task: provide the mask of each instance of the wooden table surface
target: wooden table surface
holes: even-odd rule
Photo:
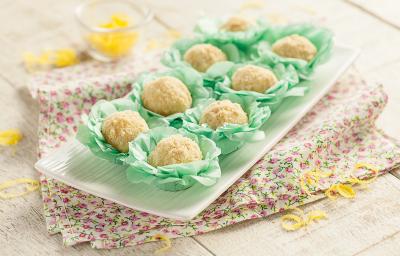
[[[328,213],[329,219],[311,226],[307,229],[289,233],[280,229],[279,214],[263,219],[245,222],[203,235],[173,240],[173,248],[168,252],[172,255],[400,255],[400,172],[395,171],[380,178],[365,191],[358,194],[356,200],[321,200],[303,207],[307,209],[321,209]],[[256,7],[258,12],[278,21],[282,21],[293,12],[304,12],[304,16],[323,17],[322,23],[334,31],[339,42],[362,48],[362,54],[356,62],[356,66],[368,81],[377,81],[383,84],[389,96],[389,103],[376,124],[391,136],[400,139],[400,2],[396,0],[330,0],[322,1],[300,0],[243,2],[238,0],[213,1],[209,0],[193,1],[149,1],[157,15],[157,20],[152,23],[146,31],[149,36],[164,33],[166,25],[184,32],[189,32],[198,16],[205,14],[215,16],[228,14],[246,8]],[[0,0],[0,47],[0,130],[19,127],[25,136],[14,157],[3,150],[0,156],[0,182],[19,177],[38,177],[33,167],[37,153],[37,140],[38,110],[37,103],[30,96],[26,88],[27,75],[21,65],[21,53],[27,50],[42,49],[46,47],[63,47],[79,36],[72,12],[80,0],[59,1],[49,0]],[[0,201],[0,255],[133,255],[150,254],[161,245],[155,243],[115,250],[94,250],[87,244],[63,248],[61,235],[49,235],[46,230],[40,193],[33,193],[21,198]]]

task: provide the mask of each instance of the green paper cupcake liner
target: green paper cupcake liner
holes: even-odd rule
[[[182,118],[182,128],[190,132],[198,135],[202,135],[213,140],[221,150],[222,154],[225,155],[230,153],[240,148],[246,142],[261,140],[265,137],[264,132],[258,129],[267,121],[271,114],[271,109],[267,106],[261,106],[261,103],[256,101],[254,97],[250,96],[241,96],[229,93],[222,93],[219,99],[222,100],[226,99],[232,102],[240,104],[244,111],[247,113],[249,122],[248,124],[227,124],[214,130],[206,124],[200,124],[200,121],[202,114],[206,107],[215,101],[215,99],[210,99],[207,101],[203,102],[196,107],[185,113],[185,114]]]
[[[265,62],[270,62],[270,64],[274,64],[281,63],[285,65],[293,65],[296,69],[302,79],[309,79],[315,70],[316,66],[325,62],[329,57],[331,53],[333,45],[333,35],[331,31],[327,29],[314,26],[310,24],[296,24],[298,25],[274,26],[266,30],[263,37],[258,44],[258,53],[260,58]],[[271,48],[276,41],[282,38],[293,34],[297,34],[306,37],[314,44],[318,51],[315,57],[309,62],[299,59],[282,57],[274,53]]]
[[[152,73],[146,73],[141,76],[135,83],[132,90],[127,96],[136,104],[140,105],[144,112],[150,116],[156,117],[168,121],[169,123],[179,129],[179,122],[175,122],[185,113],[178,113],[168,116],[163,116],[149,110],[144,107],[141,97],[142,92],[145,84],[154,80],[160,77],[167,76],[171,76],[176,78],[182,81],[187,87],[190,92],[192,99],[192,107],[195,107],[203,101],[211,97],[213,93],[210,89],[205,88],[203,85],[203,81],[202,77],[198,72],[191,68],[187,67],[178,67],[174,69],[162,72]]]
[[[168,122],[157,117],[149,115],[143,108],[126,98],[120,98],[112,101],[100,100],[91,108],[89,115],[82,115],[83,124],[79,126],[76,138],[84,145],[95,155],[100,158],[110,161],[117,164],[123,164],[123,161],[129,154],[121,152],[108,143],[107,143],[102,134],[101,130],[104,119],[109,115],[115,112],[130,110],[138,112],[146,122],[150,128],[162,126],[164,127],[168,126]]]
[[[202,44],[204,43],[214,45],[225,53],[229,61],[237,63],[252,59],[257,57],[257,47],[240,47],[234,43],[228,41],[227,43],[214,40],[202,35],[200,35],[194,38],[187,38],[179,40],[168,50],[164,53],[161,62],[165,65],[172,68],[181,67],[191,67],[191,65],[184,61],[183,57],[186,51],[193,46],[197,44]]]
[[[226,31],[220,29],[223,24],[226,20],[222,19],[215,19],[204,17],[199,20],[195,27],[194,32],[208,39],[207,41],[217,42],[219,44],[228,44],[230,43],[242,48],[250,47],[259,41],[268,27],[265,21],[260,19],[256,23],[251,26],[245,31],[240,31],[236,32]]]
[[[242,96],[251,96],[261,103],[270,107],[273,112],[276,109],[284,98],[291,96],[304,96],[304,95],[308,88],[303,86],[298,86],[299,82],[299,78],[297,72],[293,66],[289,64],[287,67],[280,63],[276,64],[272,67],[260,60],[237,64],[230,62],[223,62],[216,64],[206,72],[203,76],[208,86],[212,87],[217,93],[230,93]],[[271,70],[278,79],[278,82],[264,93],[260,93],[252,91],[236,91],[231,88],[231,78],[238,68],[245,66],[249,64],[259,66]]]
[[[190,133],[182,129],[176,129],[172,127],[155,128],[146,133],[141,134],[133,141],[129,144],[129,156],[123,161],[129,166],[126,170],[127,179],[133,183],[144,183],[154,185],[162,190],[175,191],[186,189],[196,184],[204,186],[213,186],[221,176],[221,172],[218,160],[220,154],[220,150],[213,141],[205,137]],[[203,156],[202,160],[181,164],[177,164],[155,167],[150,165],[147,161],[149,155],[155,148],[159,141],[175,134],[180,134],[185,137],[189,138],[196,142],[199,146]]]

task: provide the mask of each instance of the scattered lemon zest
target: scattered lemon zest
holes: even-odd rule
[[[60,67],[58,68],[70,66],[77,64],[79,61],[75,50],[70,48],[65,48],[63,49],[59,49],[54,51],[54,61],[53,63],[55,67]]]
[[[355,197],[355,193],[356,194],[354,190],[351,186],[352,185],[340,184],[336,184],[335,189],[340,195],[346,198],[350,198],[350,199]]]
[[[137,41],[139,37],[139,33],[136,31],[109,31],[111,32],[93,33],[89,34],[86,38],[92,48],[110,57],[115,58],[121,57],[128,54],[133,46]],[[110,29],[110,30],[123,28],[127,28],[131,23],[128,16],[123,14],[112,14],[109,22],[99,25],[100,28]]]
[[[304,212],[304,211],[296,207],[288,209],[289,210],[297,212],[295,213],[290,213],[285,215],[281,217],[281,224],[284,229],[288,231],[294,231],[307,226],[316,220],[320,220],[326,218],[327,218],[327,216],[325,212],[320,210],[316,210],[308,212],[306,216]]]
[[[357,163],[355,167],[355,171],[357,171],[360,169],[368,169],[372,174],[373,175],[369,178],[365,179],[361,179],[357,178],[353,173],[350,178],[347,179],[348,182],[354,185],[354,184],[365,185],[371,183],[376,180],[379,174],[379,172],[378,168],[367,163],[364,163],[360,162],[362,163]]]
[[[281,222],[282,226],[285,230],[290,231],[294,231],[299,229],[303,227],[305,224],[304,220],[299,216],[294,214],[287,214],[283,216],[282,215]],[[289,221],[295,223],[290,224]]]
[[[307,225],[315,221],[316,219],[317,221],[319,220],[327,218],[327,214],[324,211],[320,210],[316,210],[309,212],[307,215],[307,220],[305,221],[306,225]]]
[[[22,133],[17,129],[7,129],[9,130],[1,131],[0,132],[0,145],[6,146],[15,145],[21,141],[23,137]]]
[[[330,176],[333,174],[332,171],[321,171],[321,170],[317,168],[312,170],[311,170],[304,173],[300,179],[300,186],[304,192],[308,195],[311,195],[311,193],[306,184],[310,185],[314,185],[318,184],[321,178],[325,178]]]
[[[352,186],[357,185],[365,185],[370,183],[377,179],[377,178],[379,174],[378,168],[369,164],[365,163],[357,163],[355,166],[354,172],[360,169],[367,169],[373,174],[371,178],[365,179],[360,179],[353,174],[348,178],[344,181],[350,184],[334,184],[329,187],[325,192],[326,196],[331,199],[335,199],[340,195],[346,198],[350,198],[351,199],[355,197],[356,193]]]
[[[157,234],[151,237],[147,240],[148,242],[155,241],[164,241],[164,247],[161,248],[155,251],[154,253],[157,254],[165,252],[171,248],[172,246],[171,239],[166,236],[161,234]]]
[[[11,199],[17,197],[23,196],[39,189],[40,185],[39,181],[37,180],[26,178],[17,178],[19,179],[10,180],[0,184],[0,198],[5,199]],[[20,184],[25,184],[25,191],[14,193],[8,193],[3,191],[3,190],[11,188]]]
[[[74,65],[80,62],[77,53],[73,48],[61,48],[54,50],[47,50],[37,55],[31,52],[26,52],[23,54],[23,58],[25,66],[28,71],[32,72],[36,70],[42,70],[54,67],[60,68]]]
[[[333,200],[337,199],[338,196],[336,190],[336,184],[332,184],[334,185],[330,185],[332,186],[330,187],[325,191],[325,195],[330,199]]]

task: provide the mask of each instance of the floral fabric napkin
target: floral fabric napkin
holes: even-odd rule
[[[61,232],[65,245],[72,245],[83,242],[90,242],[94,248],[115,248],[143,243],[148,238],[159,233],[163,234],[171,238],[194,235],[218,229],[245,220],[264,217],[291,207],[312,201],[321,197],[320,191],[349,176],[357,162],[365,162],[378,166],[382,174],[400,164],[400,148],[375,127],[374,123],[388,100],[381,86],[368,86],[352,68],[315,107],[267,154],[254,165],[251,169],[205,210],[191,221],[179,221],[165,218],[134,210],[73,188],[42,175],[41,179],[45,218],[50,233]],[[157,70],[159,61],[158,56],[150,56],[147,60],[137,57],[135,61],[127,61],[121,65],[113,64],[83,64],[69,68],[47,72],[36,76],[30,84],[33,96],[37,97],[40,105],[39,124],[39,155],[43,156],[50,153],[52,149],[64,143],[75,134],[82,113],[88,113],[92,105],[99,99],[113,99],[125,95],[131,88],[132,82],[138,73],[145,70]],[[302,190],[299,180],[305,172],[317,166],[334,171],[334,175],[320,180],[316,187],[310,188],[316,195],[310,196]]]

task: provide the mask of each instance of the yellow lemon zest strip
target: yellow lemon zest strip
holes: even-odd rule
[[[154,252],[156,254],[162,253],[170,249],[172,246],[171,240],[166,236],[161,234],[156,234],[148,239],[147,241],[164,241],[164,247],[163,247],[159,249]]]
[[[314,169],[304,173],[300,179],[300,186],[305,193],[309,195],[311,195],[311,193],[308,188],[306,184],[306,183],[310,185],[318,184],[321,178],[325,178],[330,176],[332,175],[332,171],[326,172],[322,171],[319,169]]]
[[[378,168],[367,163],[357,163],[355,167],[355,171],[359,170],[364,168],[369,170],[373,174],[372,177],[371,177],[367,179],[360,179],[354,176],[354,174],[352,174],[350,178],[347,179],[348,182],[354,184],[358,184],[363,185],[368,184],[376,180],[379,174],[379,172]]]
[[[10,130],[0,131],[0,145],[7,146],[11,145],[15,145],[21,141],[23,137],[22,133],[17,129],[8,129]]]
[[[307,215],[307,220],[305,221],[306,225],[310,224],[311,223],[315,220],[318,220],[327,218],[327,216],[325,212],[320,210],[316,210],[309,212]]]
[[[336,185],[338,184],[332,184],[334,185],[330,185],[332,186],[330,187],[325,191],[325,195],[330,199],[334,200],[338,197],[336,189]]]
[[[77,55],[77,54],[74,49],[69,48],[65,48],[63,49],[59,49],[54,51],[54,60],[53,65],[56,67],[64,67],[74,65],[78,63],[79,61]]]
[[[313,222],[315,220],[319,220],[327,217],[326,213],[320,210],[318,210],[310,211],[305,217],[304,211],[296,207],[287,210],[291,210],[297,212],[293,214],[287,214],[281,217],[281,224],[284,229],[288,231],[294,231],[306,226]],[[292,222],[294,223],[289,223]]]
[[[22,196],[39,189],[40,185],[39,181],[27,178],[17,178],[19,179],[10,180],[0,184],[0,198],[5,199],[11,199],[13,198]],[[2,191],[20,184],[25,184],[25,188],[26,190],[21,192],[15,193],[7,193]]]
[[[305,225],[304,221],[303,220],[300,216],[293,214],[287,214],[283,216],[282,215],[281,222],[282,226],[285,230],[290,231],[294,231],[299,229]],[[289,221],[295,223],[290,224]]]
[[[336,187],[335,186],[337,192],[342,196],[346,198],[354,198],[356,193],[350,185],[342,184],[337,184]]]
[[[31,52],[27,52],[23,54],[24,63],[27,70],[31,72],[37,70],[42,70],[51,67],[55,67],[60,68],[74,65],[80,62],[77,53],[73,48],[63,48],[50,51],[45,51],[38,55],[36,55]]]

